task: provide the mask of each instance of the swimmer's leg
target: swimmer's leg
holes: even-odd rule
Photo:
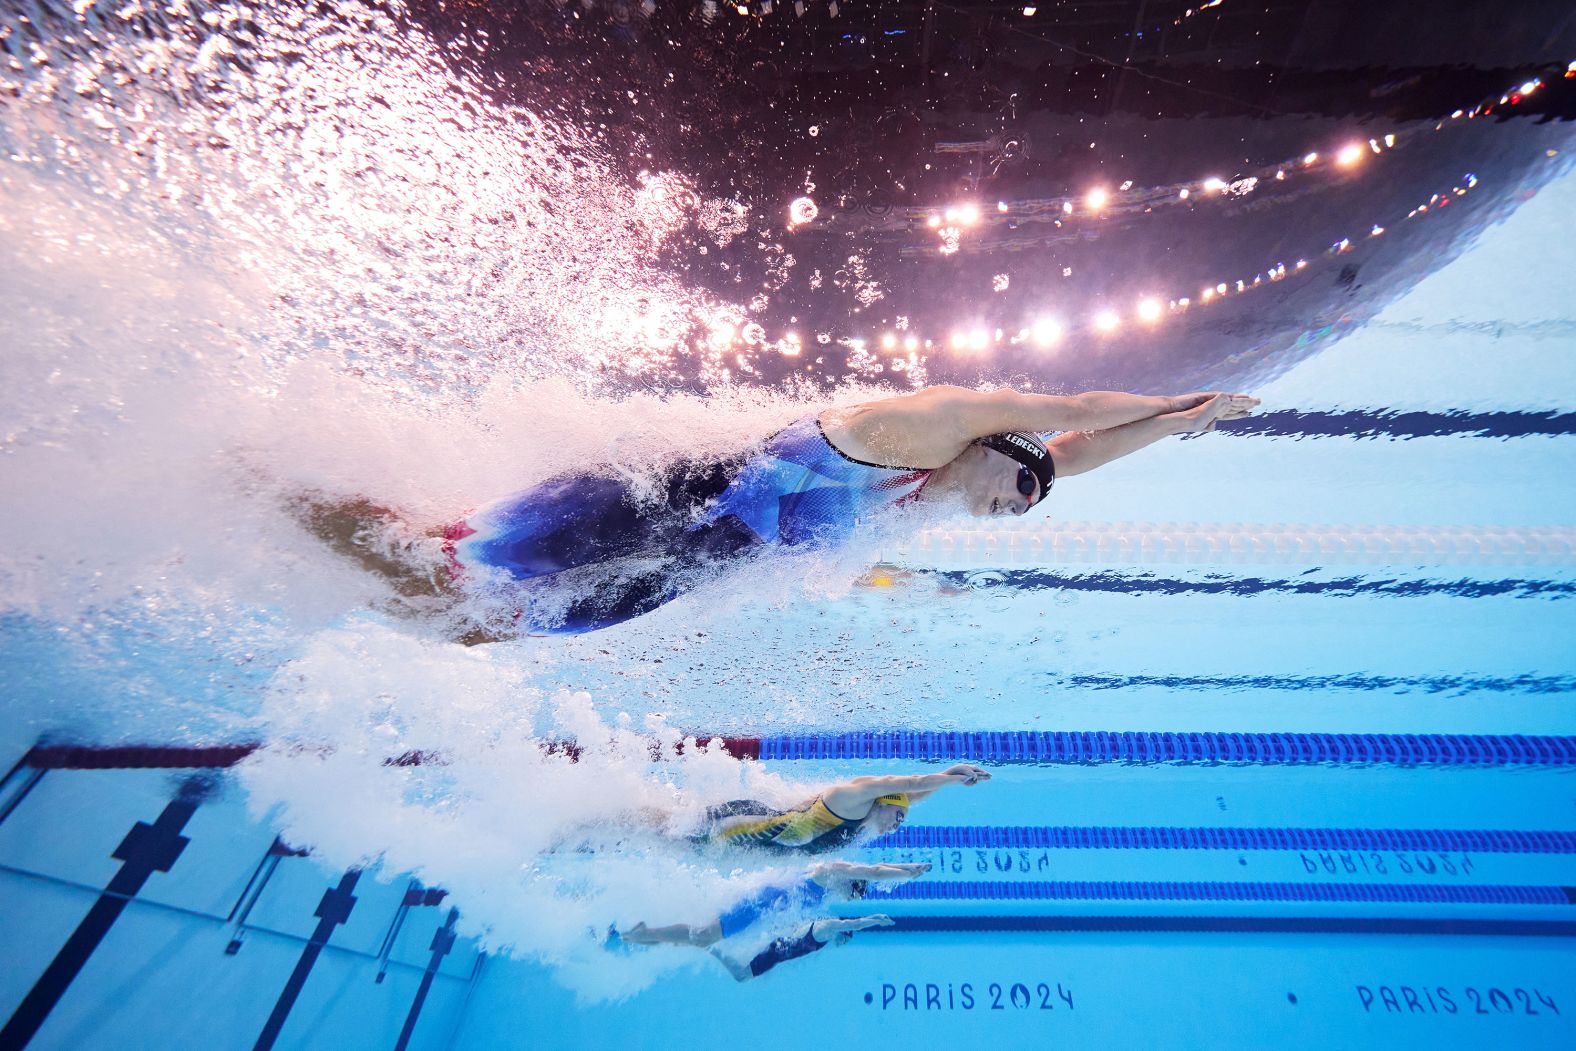
[[[423,558],[418,548],[424,537],[416,532],[395,512],[364,498],[332,499],[318,493],[303,493],[290,500],[287,508],[304,528],[336,552],[384,579],[402,597],[452,597],[446,567],[431,558]]]
[[[605,833],[666,833],[674,816],[668,811],[654,806],[641,806],[601,819],[591,820],[576,824],[566,829],[555,838],[546,849],[550,852],[566,850],[577,850],[588,851],[596,849],[590,839]]]
[[[749,964],[738,960],[716,949],[710,949],[710,954],[719,961],[735,980],[741,982],[748,981],[755,977]]]
[[[606,628],[648,613],[675,598],[685,590],[681,573],[669,568],[660,568],[618,578],[595,587],[590,594],[569,604],[563,611],[562,621],[552,626],[551,632],[557,634],[579,634]]]
[[[621,940],[633,944],[672,944],[689,945],[705,948],[722,939],[721,923],[716,919],[704,925],[696,926],[685,924],[676,924],[663,927],[649,927],[643,921],[620,933]]]
[[[760,538],[741,521],[731,515],[713,522],[690,529],[670,540],[665,562],[659,567],[610,580],[567,608],[561,625],[553,628],[554,633],[576,634],[602,629],[648,613],[689,591],[704,579],[707,570],[743,556],[762,546]]]
[[[554,479],[494,503],[469,516],[454,546],[457,558],[464,564],[500,571],[517,580],[527,580],[642,554],[660,554],[682,527],[682,520],[654,501],[643,501],[626,481],[609,477],[585,475]]]

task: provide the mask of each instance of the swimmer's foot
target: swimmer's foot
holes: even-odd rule
[[[637,948],[649,944],[629,937],[634,931],[620,933],[615,925],[609,925],[602,947],[605,951],[627,954]],[[639,928],[643,929],[645,924],[636,924]]]

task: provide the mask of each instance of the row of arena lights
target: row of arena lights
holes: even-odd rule
[[[942,255],[957,252],[957,239],[963,229],[976,226],[993,217],[978,202],[963,202],[927,213],[925,224],[943,238]],[[1113,191],[1103,186],[1092,188],[1079,198],[1056,199],[1061,215],[1069,217],[1080,213],[1095,217],[1110,212],[1122,193],[1131,188],[1131,183],[1124,183],[1121,190]],[[1257,177],[1229,181],[1212,176],[1173,188],[1175,201],[1184,203],[1199,194],[1240,195],[1252,191],[1259,181]],[[1340,169],[1353,169],[1370,153],[1378,154],[1396,145],[1397,139],[1393,133],[1360,142],[1347,143],[1329,156],[1330,162]],[[819,208],[811,197],[796,198],[789,206],[788,223],[790,230],[813,222],[819,215]],[[1325,155],[1311,150],[1294,162],[1306,169],[1318,165]],[[1022,207],[998,200],[994,209],[996,217],[1022,213]],[[1273,178],[1284,182],[1292,163],[1276,168]],[[1037,212],[1044,202],[1032,202]]]
[[[943,344],[956,353],[978,353],[1000,344],[1031,346],[1043,350],[1054,348],[1079,327],[1103,336],[1113,334],[1130,321],[1148,329],[1159,325],[1166,317],[1250,291],[1306,271],[1311,264],[1305,257],[1290,266],[1281,262],[1248,280],[1220,281],[1201,289],[1196,299],[1190,296],[1165,299],[1148,294],[1137,299],[1128,317],[1108,306],[1088,316],[1087,326],[1075,326],[1056,316],[1040,316],[1014,333],[998,327],[979,326],[954,330]],[[907,319],[899,319],[898,331],[886,331],[876,341],[883,351],[906,351],[912,368],[920,351],[936,349],[937,341],[907,330]],[[1396,136],[1387,135],[1364,142],[1348,142],[1329,157],[1338,167],[1351,168],[1368,156],[1395,146]],[[1450,120],[1469,119],[1491,112],[1497,105],[1515,105],[1546,85],[1542,80],[1530,80],[1505,93],[1499,100],[1452,113]],[[1442,208],[1479,185],[1477,176],[1467,173],[1462,183],[1432,197],[1407,213],[1405,220],[1412,220]],[[972,226],[986,215],[976,202],[965,202],[931,215],[928,225]],[[751,322],[735,333],[731,326],[713,332],[713,340],[731,344],[737,333],[749,344],[768,345],[763,328]],[[790,228],[815,220],[818,209],[812,199],[803,196],[790,204]],[[1110,203],[1111,191],[1096,187],[1083,196],[1084,206],[1096,214]],[[800,335],[788,331],[775,347],[785,356],[797,356],[804,351]],[[1224,193],[1234,185],[1214,176],[1192,184],[1205,193]],[[1343,237],[1321,253],[1330,258],[1353,250],[1354,241]],[[869,339],[849,338],[838,341],[857,353],[866,353]],[[1322,154],[1311,150],[1299,159],[1305,168],[1319,164]],[[1387,227],[1373,223],[1366,237],[1383,237]],[[1191,196],[1192,186],[1182,186],[1176,193],[1182,201]],[[1563,76],[1576,79],[1576,62],[1570,62]],[[1005,275],[997,275],[996,291],[1006,289]],[[998,201],[997,213],[1008,213],[1010,205]],[[1073,214],[1072,201],[1063,202],[1064,214]],[[827,344],[831,337],[821,334],[816,341]],[[904,363],[895,359],[895,369]]]
[[[1187,296],[1165,300],[1152,294],[1138,298],[1127,315],[1108,305],[1089,315],[1081,326],[1051,314],[1037,317],[1014,333],[1001,327],[976,326],[954,330],[940,345],[956,353],[979,353],[999,344],[1028,346],[1043,351],[1053,349],[1078,330],[1091,332],[1097,337],[1110,336],[1130,323],[1151,330],[1170,316],[1243,294],[1309,270],[1310,260],[1302,257],[1293,264],[1279,263],[1249,279],[1216,282],[1201,289],[1196,298]],[[875,341],[884,352],[906,351],[910,370],[921,363],[917,353],[937,349],[938,341],[908,330],[907,318],[900,318],[896,331],[885,331]],[[1461,184],[1434,195],[1407,213],[1404,220],[1411,220],[1442,209],[1480,184],[1477,176],[1468,173]],[[736,335],[751,345],[770,347],[763,327],[751,322],[736,331],[730,325],[714,331],[713,338],[718,349],[731,344]],[[804,350],[800,335],[789,331],[774,346],[784,356],[798,357]],[[1321,257],[1332,258],[1350,252],[1356,247],[1353,239],[1345,236],[1325,249]],[[871,339],[849,338],[838,341],[856,353],[865,354]],[[1367,239],[1382,237],[1388,229],[1376,223],[1369,228]],[[900,359],[893,359],[894,371],[901,371],[906,364]],[[817,335],[817,343],[831,343],[829,334]],[[998,275],[998,290],[1007,287]]]
[[[733,0],[728,5],[741,17],[755,16],[762,17],[770,15],[774,10],[774,0]],[[1194,8],[1185,9],[1184,14],[1172,20],[1170,24],[1180,26],[1185,20],[1212,8],[1219,7],[1226,0],[1208,0]],[[702,13],[709,19],[717,14],[720,6],[718,0],[702,0]],[[1026,3],[1022,8],[1022,17],[1033,18],[1038,14],[1038,4]],[[793,7],[797,16],[803,17],[807,8],[806,0],[794,0]],[[827,12],[835,19],[839,15],[838,0],[830,0]],[[646,4],[653,0],[644,0]]]
[[[738,16],[745,17],[753,16],[762,17],[770,15],[774,10],[774,0],[732,0],[726,5],[733,9]],[[715,17],[719,10],[718,0],[702,0],[702,15],[708,21]],[[797,17],[803,17],[807,10],[806,0],[793,0],[792,6]],[[827,11],[829,17],[836,19],[840,13],[838,0],[828,0]]]
[[[1208,0],[1194,8],[1189,8],[1181,15],[1169,21],[1171,26],[1182,26],[1186,20],[1205,11],[1221,6],[1226,0]],[[1023,5],[1022,14],[1024,18],[1033,18],[1038,12],[1038,5],[1031,3]],[[1163,28],[1160,24],[1150,28],[1150,32]],[[1142,37],[1145,31],[1137,31],[1137,36]]]
[[[1293,264],[1279,263],[1249,279],[1222,281],[1203,287],[1196,298],[1185,296],[1163,300],[1156,296],[1143,296],[1136,301],[1128,318],[1109,306],[1088,316],[1087,329],[1100,336],[1112,335],[1130,321],[1147,328],[1155,327],[1169,315],[1184,313],[1198,306],[1214,303],[1306,271],[1310,265],[1310,259],[1300,258]],[[1073,328],[1059,318],[1047,316],[1038,319],[1012,336],[1002,329],[977,328],[953,331],[947,345],[954,351],[981,351],[994,344],[1030,345],[1042,349],[1054,348]],[[1452,200],[1464,196],[1480,182],[1476,175],[1467,173],[1462,184],[1432,195],[1429,200],[1408,212],[1405,218],[1412,219],[1448,205]],[[1354,238],[1344,237],[1329,246],[1322,254],[1326,257],[1338,256],[1354,250]],[[1372,224],[1366,236],[1370,239],[1381,237],[1388,231],[1384,225]],[[896,339],[889,333],[881,339],[882,346],[889,349],[896,346]],[[911,337],[904,340],[904,348],[913,350],[916,345]],[[933,344],[927,340],[922,344],[928,348]]]
[[[996,203],[993,211],[976,202],[963,202],[937,209],[910,209],[909,214],[915,218],[922,215],[924,224],[941,238],[940,253],[947,256],[960,250],[962,233],[981,224],[1006,220],[1057,222],[1078,215],[1094,218],[1129,210],[1150,211],[1165,204],[1184,205],[1201,196],[1241,196],[1253,192],[1263,180],[1286,181],[1291,174],[1321,168],[1354,169],[1370,154],[1379,154],[1398,145],[1398,135],[1389,133],[1366,140],[1349,142],[1328,153],[1312,150],[1253,175],[1229,181],[1217,175],[1147,191],[1128,193],[1132,186],[1130,180],[1115,191],[1099,185],[1079,196]],[[1487,101],[1473,108],[1453,111],[1450,121],[1470,119],[1493,112],[1497,106],[1520,104],[1546,85],[1541,79],[1531,79],[1507,91],[1496,101]],[[788,206],[788,228],[804,227],[819,218],[819,208],[811,197],[799,197]],[[1568,64],[1563,76],[1576,78],[1576,63]],[[1448,122],[1440,121],[1433,130],[1441,130]]]
[[[1127,316],[1109,306],[1088,315],[1086,325],[1074,326],[1058,316],[1041,316],[1016,332],[981,326],[954,330],[944,344],[955,353],[981,352],[996,344],[1025,345],[1044,350],[1054,348],[1080,326],[1098,336],[1109,336],[1131,322],[1148,329],[1159,325],[1166,317],[1242,294],[1308,270],[1311,261],[1303,257],[1291,265],[1281,262],[1247,280],[1222,281],[1203,287],[1197,295],[1166,299],[1151,295],[1139,297]],[[1404,216],[1409,220],[1442,208],[1479,185],[1478,177],[1468,172],[1462,184],[1434,195]],[[935,341],[913,334],[888,331],[879,337],[880,348],[890,351],[900,348],[911,353],[935,348]],[[1330,245],[1321,255],[1332,258],[1354,250],[1354,238],[1344,237]],[[1371,239],[1385,235],[1387,227],[1373,223],[1366,236]],[[861,338],[844,341],[855,350],[864,350],[867,341]],[[800,338],[791,332],[786,338],[796,354]],[[1006,282],[998,275],[996,289],[1005,290]]]
[[[741,17],[770,15],[774,9],[774,0],[702,0],[699,8],[703,21],[710,22],[719,15],[723,7],[728,7]],[[654,15],[657,9],[657,0],[639,0],[638,4],[631,5],[623,0],[602,0],[603,6],[611,9],[618,21],[626,21],[632,9],[637,9],[645,18]],[[793,0],[792,6],[797,16],[802,18],[808,10],[807,0]],[[837,18],[840,12],[838,0],[828,0],[827,13],[832,18]],[[580,7],[588,11],[597,5],[598,0],[578,0]],[[568,9],[572,0],[553,0],[554,5],[560,9]],[[80,7],[84,0],[77,0]]]

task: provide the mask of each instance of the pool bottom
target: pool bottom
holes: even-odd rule
[[[1150,919],[1134,930],[893,933],[860,935],[847,945],[740,987],[708,960],[699,961],[694,971],[618,1004],[576,1006],[537,969],[497,960],[484,972],[455,1046],[474,1048],[523,1046],[548,1034],[563,1046],[709,1049],[747,1044],[758,1051],[803,1047],[833,1034],[843,1046],[870,1048],[930,1046],[1044,1046],[1051,1041],[1079,1046],[1186,1048],[1227,1046],[1292,1048],[1489,1046],[1564,1047],[1575,1037],[1576,990],[1563,937],[1248,932],[1156,931]]]

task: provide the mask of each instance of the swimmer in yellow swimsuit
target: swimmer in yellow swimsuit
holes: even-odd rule
[[[755,800],[737,800],[707,809],[700,841],[715,844],[731,844],[763,849],[820,852],[836,850],[859,838],[871,838],[894,830],[904,822],[911,805],[950,785],[972,786],[990,778],[988,771],[970,764],[957,764],[940,773],[916,775],[863,776],[832,786],[802,805],[786,810]]]

